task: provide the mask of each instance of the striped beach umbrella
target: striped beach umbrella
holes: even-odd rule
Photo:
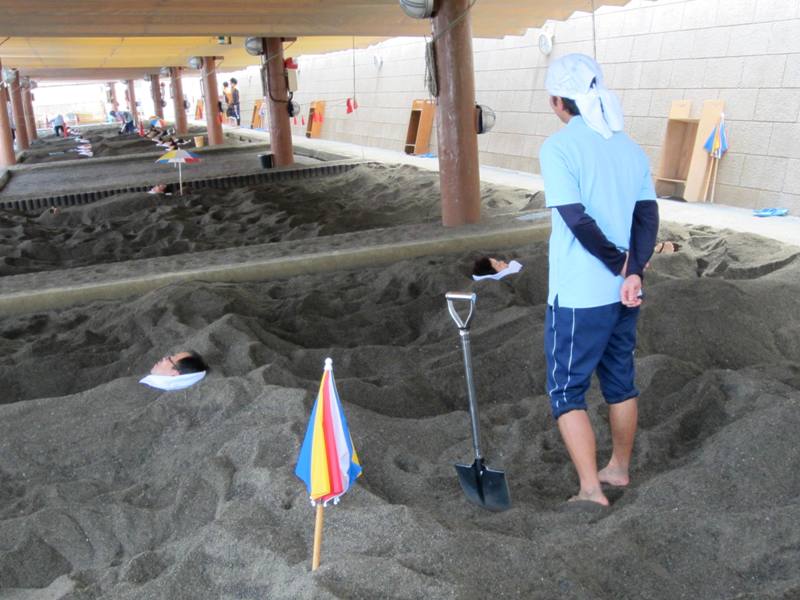
[[[727,130],[725,125],[724,114],[721,114],[719,122],[714,128],[704,144],[704,148],[712,158],[720,159],[728,149]]]
[[[706,186],[704,192],[704,199],[708,198],[710,202],[714,202],[716,180],[719,166],[719,161],[728,149],[727,129],[725,124],[724,113],[720,113],[720,118],[718,123],[714,128],[704,144],[704,148],[709,154],[711,165],[708,176],[706,180]]]
[[[155,161],[157,163],[172,163],[177,165],[179,172],[179,180],[180,194],[183,195],[182,182],[182,172],[181,168],[184,163],[188,164],[200,162],[201,158],[197,155],[182,149],[175,149],[164,154]]]
[[[342,496],[363,472],[351,438],[334,380],[331,359],[326,357],[323,375],[294,473],[305,483],[312,504],[317,508],[312,569],[316,569],[319,563],[321,540],[323,508],[332,502],[336,504]]]

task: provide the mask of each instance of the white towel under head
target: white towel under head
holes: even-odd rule
[[[138,382],[149,386],[167,391],[173,391],[187,388],[203,379],[206,375],[206,371],[201,371],[173,376],[165,375],[148,374]]]
[[[522,269],[522,264],[515,260],[513,260],[508,263],[508,267],[494,274],[482,275],[474,275],[472,276],[475,281],[485,280],[486,279],[499,280],[509,275],[517,273]]]

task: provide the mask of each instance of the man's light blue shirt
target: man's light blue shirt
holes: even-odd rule
[[[637,200],[654,200],[656,197],[647,156],[624,132],[616,132],[608,140],[588,127],[580,116],[573,116],[567,125],[545,141],[540,152],[540,164],[545,186],[546,206],[550,208],[568,204],[581,203],[606,237],[622,251],[629,250],[633,211]],[[548,304],[553,305],[557,295],[559,307],[590,308],[619,302],[623,277],[614,274],[598,259],[589,253],[577,239],[563,220],[557,210],[553,210],[549,252],[549,283]]]

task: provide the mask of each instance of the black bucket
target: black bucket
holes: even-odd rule
[[[268,169],[273,167],[273,153],[265,153],[263,154],[259,154],[258,157],[260,161],[262,169]]]

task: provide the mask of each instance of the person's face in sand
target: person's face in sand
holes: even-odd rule
[[[489,257],[489,260],[492,266],[496,270],[494,271],[498,273],[509,267],[508,266],[508,263],[502,260],[497,259]]]
[[[176,365],[181,359],[190,357],[192,355],[188,352],[180,352],[173,355],[163,357],[150,369],[150,374],[157,375],[176,376],[180,374]]]

